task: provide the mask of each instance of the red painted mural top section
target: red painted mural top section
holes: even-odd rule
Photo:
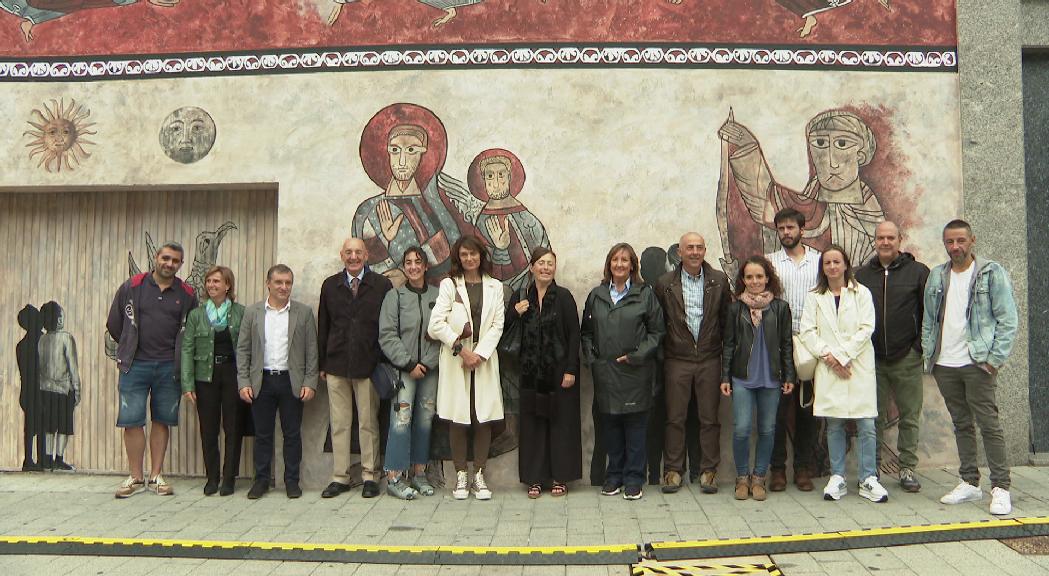
[[[273,1],[269,0],[0,0],[0,54],[7,57],[176,53],[291,48],[421,44],[432,45],[531,43],[633,43],[666,42],[735,44],[946,46],[956,45],[955,0],[715,0],[489,0],[361,0],[340,5],[337,18],[332,18],[336,4],[327,0]],[[443,7],[458,4],[453,15]]]

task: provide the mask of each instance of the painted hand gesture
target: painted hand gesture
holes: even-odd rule
[[[501,222],[499,218],[488,218],[485,223],[488,232],[496,248],[501,249],[506,249],[510,244],[510,237],[509,224]]]
[[[377,213],[380,223],[382,233],[387,242],[392,241],[395,237],[404,218],[404,214],[399,214],[394,220],[389,203],[386,199],[381,199],[378,204],[377,209]]]
[[[731,116],[721,127],[718,132],[719,137],[723,140],[738,147],[746,146],[755,143],[756,139],[751,131],[743,125],[734,121]]]

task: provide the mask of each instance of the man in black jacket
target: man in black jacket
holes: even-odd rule
[[[878,408],[877,430],[879,449],[882,443],[882,435],[888,423],[890,396],[894,397],[899,415],[897,449],[899,453],[900,472],[899,477],[901,488],[908,492],[918,492],[921,487],[913,472],[917,464],[917,447],[919,439],[919,423],[923,401],[921,334],[924,289],[929,273],[928,267],[915,260],[913,256],[900,250],[902,236],[896,224],[886,221],[877,226],[875,234],[876,255],[864,266],[856,271],[856,278],[871,291],[876,311],[876,325],[872,338],[876,355],[876,364]]]
[[[386,292],[392,288],[390,280],[366,268],[369,254],[362,239],[348,238],[343,245],[340,254],[345,269],[325,279],[322,285],[318,313],[318,327],[320,376],[328,384],[333,460],[333,480],[321,494],[325,498],[334,497],[350,489],[350,458],[354,403],[357,409],[364,485],[361,494],[366,498],[379,496],[380,458],[378,416],[379,398],[370,378],[381,356],[378,340],[379,313]]]

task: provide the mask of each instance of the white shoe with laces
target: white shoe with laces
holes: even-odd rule
[[[457,500],[464,500],[468,498],[469,494],[469,486],[468,473],[464,470],[456,472],[456,482],[455,487],[452,492],[453,498]]]
[[[1008,490],[998,487],[994,487],[991,492],[991,502],[989,510],[992,515],[1006,515],[1010,514],[1012,510],[1011,501],[1011,496]]]
[[[870,476],[861,483],[859,487],[859,495],[864,498],[876,503],[883,503],[888,501],[889,497],[887,490],[882,486],[876,476]]]
[[[492,493],[487,486],[484,478],[482,469],[478,469],[475,474],[473,485],[473,491],[474,497],[478,500],[490,500],[492,497]]]
[[[838,501],[847,494],[847,488],[845,476],[837,475],[832,475],[829,480],[823,492],[825,500],[832,501]]]
[[[965,481],[961,481],[954,489],[940,499],[940,503],[951,505],[967,502],[972,502],[981,500],[983,496],[982,490],[978,487],[971,484]]]

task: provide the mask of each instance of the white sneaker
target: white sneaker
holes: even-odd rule
[[[465,471],[457,471],[456,476],[456,485],[452,492],[453,498],[457,500],[464,500],[468,498],[469,494],[469,488],[468,473]]]
[[[475,474],[473,485],[473,491],[474,497],[478,500],[490,500],[492,497],[492,493],[487,486],[484,478],[482,469],[478,469]]]
[[[887,490],[883,487],[875,476],[870,476],[859,485],[859,495],[873,502],[880,503],[888,502],[889,496]]]
[[[989,510],[992,515],[1006,515],[1010,514],[1012,510],[1011,503],[1011,497],[1009,491],[999,487],[994,487],[991,492],[991,502]]]
[[[847,494],[847,487],[845,477],[838,475],[832,475],[823,491],[824,499],[830,501],[838,501]]]
[[[967,502],[978,501],[982,499],[983,495],[982,490],[978,487],[972,485],[965,481],[963,481],[940,499],[941,503],[952,505]]]

